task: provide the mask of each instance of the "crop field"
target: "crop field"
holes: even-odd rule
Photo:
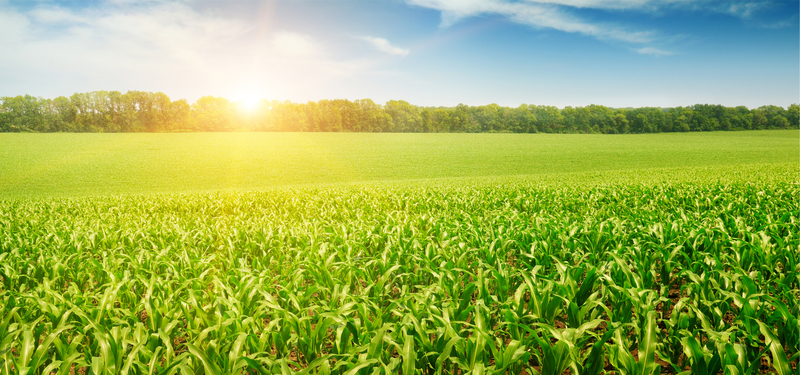
[[[5,198],[194,192],[212,190],[251,191],[283,186],[360,183],[366,181],[399,181],[448,178],[470,178],[671,168],[728,166],[797,162],[800,154],[800,133],[796,130],[625,135],[531,134],[401,134],[337,133],[203,133],[177,134],[22,134],[0,133],[0,199]]]
[[[406,145],[392,147],[378,135],[373,143],[342,134],[332,162],[310,146],[291,153],[291,147],[314,143],[297,135],[231,134],[226,137],[284,137],[284,146],[256,154],[256,140],[244,141],[237,157],[204,148],[215,135],[201,134],[194,148],[154,138],[138,138],[144,143],[173,144],[183,152],[164,152],[164,163],[154,165],[150,179],[131,181],[148,173],[139,161],[156,156],[140,144],[128,152],[100,153],[96,135],[76,135],[67,143],[48,138],[0,138],[0,143],[23,154],[0,147],[0,167],[17,177],[0,176],[0,374],[506,374],[796,374],[800,355],[800,173],[798,131],[613,137],[484,134],[453,152],[460,136],[405,138]],[[235,160],[246,161],[240,185],[222,176]],[[303,169],[285,154],[322,162]],[[316,172],[335,162],[348,168],[325,175]],[[83,158],[94,152],[104,166],[93,169]],[[258,158],[273,160],[274,170],[251,163]],[[236,149],[231,138],[221,138],[221,149]],[[109,177],[109,190],[95,179]],[[212,163],[203,175],[202,159]],[[185,175],[171,175],[182,164]]]

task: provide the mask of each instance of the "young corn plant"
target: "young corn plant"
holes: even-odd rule
[[[619,329],[615,330],[614,339],[614,343],[609,350],[611,355],[609,359],[613,366],[623,375],[631,375],[636,374],[647,375],[660,374],[661,366],[655,362],[655,355],[657,344],[656,321],[655,312],[651,311],[647,313],[644,325],[639,327],[638,342],[638,351],[636,357],[629,350],[622,336],[622,330]]]
[[[563,374],[652,374],[660,371],[654,356],[670,364],[673,373],[743,374],[761,370],[784,374],[798,363],[799,225],[796,202],[800,192],[795,169],[776,167],[757,183],[744,174],[736,179],[699,179],[695,170],[676,180],[577,183],[565,175],[558,184],[542,184],[523,178],[497,182],[463,180],[416,185],[365,185],[277,189],[261,192],[205,193],[0,201],[0,374],[315,374],[330,375],[415,374]]]

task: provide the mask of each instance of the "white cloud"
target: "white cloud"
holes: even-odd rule
[[[291,32],[284,31],[274,34],[272,42],[275,47],[277,52],[284,56],[302,58],[311,58],[316,57],[322,54],[322,47],[311,36]]]
[[[44,70],[86,72],[97,73],[111,69],[130,68],[126,73],[149,70],[162,71],[180,67],[188,71],[206,66],[202,61],[219,60],[220,52],[229,52],[241,45],[239,39],[248,31],[246,25],[236,22],[196,12],[186,5],[175,3],[164,3],[146,7],[118,8],[114,7],[77,11],[44,4],[27,12],[15,12],[15,18],[27,21],[18,31],[19,35],[9,39],[25,40],[25,44],[0,60],[0,64],[14,59],[17,66],[40,67]]]
[[[658,56],[667,56],[672,55],[675,53],[669,51],[663,50],[657,48],[649,47],[643,47],[645,48],[640,48],[635,50],[637,53],[642,54]]]
[[[769,6],[770,0],[727,0],[723,1],[715,0],[527,0],[528,3],[547,4],[578,8],[613,10],[624,10],[653,11],[667,8],[688,10],[691,11],[708,11],[724,13],[744,18],[748,17],[757,11]]]
[[[579,8],[599,9],[620,10],[632,10],[637,9],[642,10],[653,9],[665,6],[681,4],[697,3],[700,0],[529,0],[529,2],[544,4],[560,5]]]
[[[492,14],[504,16],[516,23],[524,24],[538,28],[550,28],[561,31],[587,35],[606,40],[620,41],[628,43],[649,43],[653,38],[652,32],[643,31],[630,31],[614,25],[598,24],[586,22],[563,11],[560,7],[549,4],[529,1],[525,2],[511,2],[503,0],[407,0],[410,4],[442,11],[442,26],[449,26],[461,19],[486,14]],[[563,0],[560,2],[570,2],[567,0]],[[554,0],[550,3],[558,2]]]
[[[410,51],[407,49],[401,48],[391,45],[389,41],[383,38],[365,36],[359,38],[368,42],[380,51],[393,55],[400,56],[406,56]]]
[[[764,2],[742,1],[732,1],[726,4],[721,4],[716,7],[715,10],[735,16],[746,20],[751,18],[758,12],[766,8],[769,4]]]
[[[51,8],[36,8],[29,12],[30,17],[37,23],[55,25],[73,23],[85,23],[88,19],[85,17],[79,16],[67,10],[57,7],[53,7]]]
[[[649,13],[667,9],[723,13],[749,21],[755,13],[770,6],[769,0],[729,0],[725,1],[709,0],[520,0],[405,0],[409,4],[441,11],[442,27],[448,27],[462,19],[484,15],[497,15],[502,16],[516,23],[528,25],[535,28],[547,28],[572,33],[576,33],[594,37],[600,40],[626,43],[639,46],[632,49],[639,53],[653,55],[667,55],[671,52],[649,46],[662,38],[656,32],[631,30],[623,26],[586,21],[576,16],[571,11],[579,8],[612,11],[633,11]],[[763,27],[781,27],[794,24],[794,19],[786,21],[760,25]]]
[[[29,28],[30,22],[26,17],[20,14],[0,8],[0,47],[4,42],[9,43],[13,41],[19,41],[25,38],[25,30]]]
[[[528,3],[547,4],[578,8],[613,10],[628,10],[650,12],[665,9],[674,9],[688,11],[701,11],[721,13],[747,20],[753,17],[758,13],[770,7],[774,1],[768,0],[727,0],[723,1],[717,0],[527,0]]]
[[[0,96],[26,94],[48,97],[99,90],[129,90],[162,91],[174,99],[187,98],[191,102],[203,95],[234,96],[241,91],[241,87],[264,87],[277,99],[309,100],[316,97],[319,88],[329,83],[359,74],[369,74],[378,60],[360,60],[350,57],[333,58],[325,48],[325,40],[293,31],[265,29],[238,18],[222,15],[213,9],[200,11],[187,2],[158,1],[138,2],[127,0],[107,1],[96,6],[68,8],[44,1],[29,8],[16,8],[0,1],[0,49],[9,53],[0,53]]]

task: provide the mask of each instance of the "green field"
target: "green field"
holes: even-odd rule
[[[0,374],[334,374],[338,375],[443,374],[611,375],[797,373],[800,347],[800,144],[797,130],[619,136],[474,134],[0,134]]]
[[[667,168],[728,166],[771,163],[797,163],[800,152],[800,131],[764,131],[627,135],[478,134],[376,134],[354,133],[203,133],[181,134],[0,134],[0,198],[184,192],[214,190],[261,190],[277,186],[311,184],[349,183],[367,181],[532,175]]]

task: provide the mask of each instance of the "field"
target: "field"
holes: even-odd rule
[[[13,134],[0,136],[0,331],[0,374],[553,374],[796,374],[800,350],[800,252],[798,131],[643,135],[639,136],[303,134]]]
[[[291,185],[346,184],[367,181],[401,181],[450,177],[462,178],[577,173],[642,169],[729,166],[770,163],[797,163],[800,152],[800,132],[791,131],[765,131],[623,135],[480,134],[250,133],[132,134],[0,134],[0,199],[6,198],[189,192],[215,190],[251,191]]]

